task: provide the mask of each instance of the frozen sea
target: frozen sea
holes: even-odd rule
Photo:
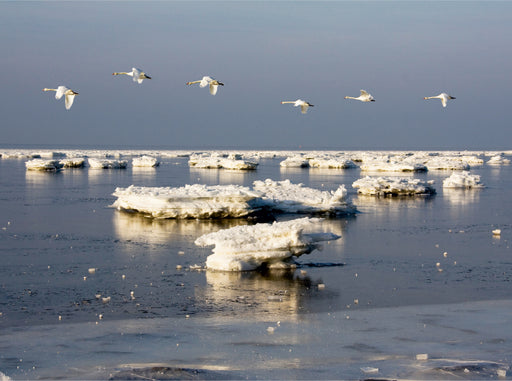
[[[362,172],[359,167],[343,169],[295,168],[279,166],[291,153],[278,152],[259,155],[257,170],[199,169],[187,165],[191,152],[111,152],[113,156],[129,160],[127,169],[66,168],[56,172],[26,170],[26,155],[0,150],[0,287],[0,380],[13,379],[512,379],[512,254],[510,243],[512,228],[512,164],[486,165],[491,155],[477,151],[484,164],[471,164],[470,172],[480,176],[484,189],[443,189],[443,180],[452,175],[452,170],[429,170],[425,172]],[[285,271],[215,272],[203,269],[212,247],[198,247],[193,243],[200,235],[256,221],[249,219],[195,220],[154,219],[112,208],[115,188],[133,185],[148,187],[180,187],[191,184],[251,186],[255,180],[288,180],[321,190],[335,190],[343,183],[359,214],[324,219],[322,229],[342,237],[298,259],[299,268]],[[427,196],[382,197],[359,195],[351,183],[367,175],[404,177],[432,181],[436,194]],[[158,168],[132,167],[131,156],[152,155],[160,160]],[[107,156],[101,151],[66,151],[66,156]],[[284,214],[276,219],[284,220],[298,217]]]

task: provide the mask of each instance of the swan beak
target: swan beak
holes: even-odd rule
[[[314,105],[313,104],[309,104],[310,107],[314,107]]]
[[[151,77],[146,75],[145,78],[146,79],[153,79]]]
[[[456,97],[451,97],[451,99],[456,99]]]
[[[375,99],[372,99],[371,102],[375,102]]]
[[[224,84],[220,82],[218,83],[220,86],[224,86]]]

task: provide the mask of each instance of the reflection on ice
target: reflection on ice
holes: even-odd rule
[[[477,203],[480,197],[480,192],[472,190],[455,188],[443,188],[443,198],[447,199],[451,204],[455,205],[459,205],[461,206],[466,204],[470,204]]]
[[[292,258],[310,253],[317,248],[319,242],[339,239],[340,237],[331,233],[313,233],[321,220],[308,218],[304,218],[282,222],[275,222],[271,224],[258,224],[250,226],[240,226],[201,236],[194,242],[199,246],[209,246],[214,245],[213,254],[208,257],[206,263],[207,268],[211,270],[228,271],[246,271],[255,270],[262,267],[279,269],[292,268],[296,266]]]

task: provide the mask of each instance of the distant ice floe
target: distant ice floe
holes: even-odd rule
[[[255,181],[253,190],[247,187],[232,185],[222,185],[210,186],[197,184],[176,188],[164,188],[138,187],[133,185],[127,188],[117,188],[113,194],[117,199],[112,206],[120,210],[136,211],[157,218],[196,218],[200,219],[221,218],[235,218],[251,216],[262,212],[276,214],[286,213],[331,215],[354,214],[358,211],[347,199],[347,192],[343,184],[335,192],[323,191],[305,187],[301,184],[293,184],[288,180],[276,182],[268,179],[264,181]]]
[[[433,181],[426,182],[420,179],[416,179],[393,177],[373,177],[367,176],[356,181],[351,185],[357,189],[359,194],[382,196],[391,195],[395,196],[400,195],[405,195],[409,196],[414,195],[428,195],[435,194],[436,192],[433,186]]]
[[[465,171],[460,173],[454,173],[449,177],[443,180],[443,188],[460,188],[464,189],[475,188],[482,188],[485,186],[480,181],[480,175],[471,175],[469,171]]]
[[[379,156],[381,157],[366,158],[360,166],[361,171],[376,172],[424,172],[428,171],[427,166],[413,159],[408,157],[392,156]]]
[[[242,156],[238,154],[230,154],[227,158],[219,155],[206,156],[198,155],[191,156],[189,160],[189,167],[212,169],[221,169],[219,168],[238,170],[252,170],[257,169],[258,163],[254,161],[244,160]]]
[[[123,169],[127,167],[128,163],[126,160],[108,159],[89,158],[88,161],[90,168],[97,169]]]
[[[357,166],[352,160],[343,158],[314,158],[309,160],[309,166],[312,168],[323,168],[342,169],[357,168]]]
[[[132,161],[132,166],[135,167],[155,167],[159,166],[160,162],[155,157],[151,156],[144,155],[142,156],[133,158]]]
[[[301,255],[310,253],[319,247],[319,242],[339,239],[341,237],[331,233],[304,233],[306,229],[313,230],[322,219],[305,217],[305,218],[269,224],[264,223],[253,225],[239,226],[204,235],[195,240],[195,244],[199,246],[214,246],[212,255],[208,256],[206,263],[207,269],[221,271],[248,271],[255,270],[263,266],[270,268],[292,268],[296,266],[293,258]]]
[[[291,156],[293,157],[289,157],[279,163],[281,167],[292,168],[307,168],[310,166],[309,161],[308,159],[298,156]]]
[[[487,162],[488,165],[507,165],[511,163],[511,160],[505,158],[503,154],[499,154],[499,155],[492,156]]]
[[[61,160],[60,161],[60,165],[61,163],[64,168],[81,168],[85,166],[85,158],[80,158],[73,157],[69,158],[65,158]]]
[[[356,213],[356,209],[347,199],[347,191],[343,184],[335,191],[324,191],[306,187],[301,184],[293,184],[289,180],[279,181],[274,181],[268,178],[264,181],[254,181],[253,186],[255,190],[262,193],[262,198],[267,207],[275,211],[286,213],[311,214],[326,214],[330,215],[345,214],[352,214]]]

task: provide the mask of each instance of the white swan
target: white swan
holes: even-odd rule
[[[306,114],[308,107],[314,107],[314,105],[310,103],[300,99],[295,100],[297,101],[282,101],[281,104],[294,104],[295,107],[301,106],[301,112],[302,114]]]
[[[426,97],[424,97],[425,100],[430,99],[441,99],[442,105],[444,107],[448,106],[447,105],[447,101],[451,99],[456,99],[456,98],[451,96],[446,93],[442,93],[436,96]]]
[[[140,69],[136,68],[132,68],[132,72],[114,72],[113,75],[125,75],[130,76],[132,77],[134,82],[138,82],[140,84],[142,83],[144,79],[153,79]]]
[[[61,99],[64,94],[65,97],[65,107],[68,111],[70,109],[74,101],[75,95],[78,95],[78,92],[76,92],[64,86],[58,86],[58,88],[56,89],[48,88],[44,88],[43,91],[54,91],[56,92],[55,97],[57,99]]]
[[[361,95],[359,97],[355,97],[345,96],[345,99],[351,99],[358,100],[364,102],[374,102],[375,100],[372,95],[367,92],[364,90],[360,90]]]
[[[219,86],[224,86],[224,84],[208,76],[202,76],[204,77],[200,80],[188,82],[187,81],[186,85],[190,85],[198,83],[201,88],[203,88],[207,86],[209,86],[209,91],[211,95],[215,95],[217,93],[218,87]]]

